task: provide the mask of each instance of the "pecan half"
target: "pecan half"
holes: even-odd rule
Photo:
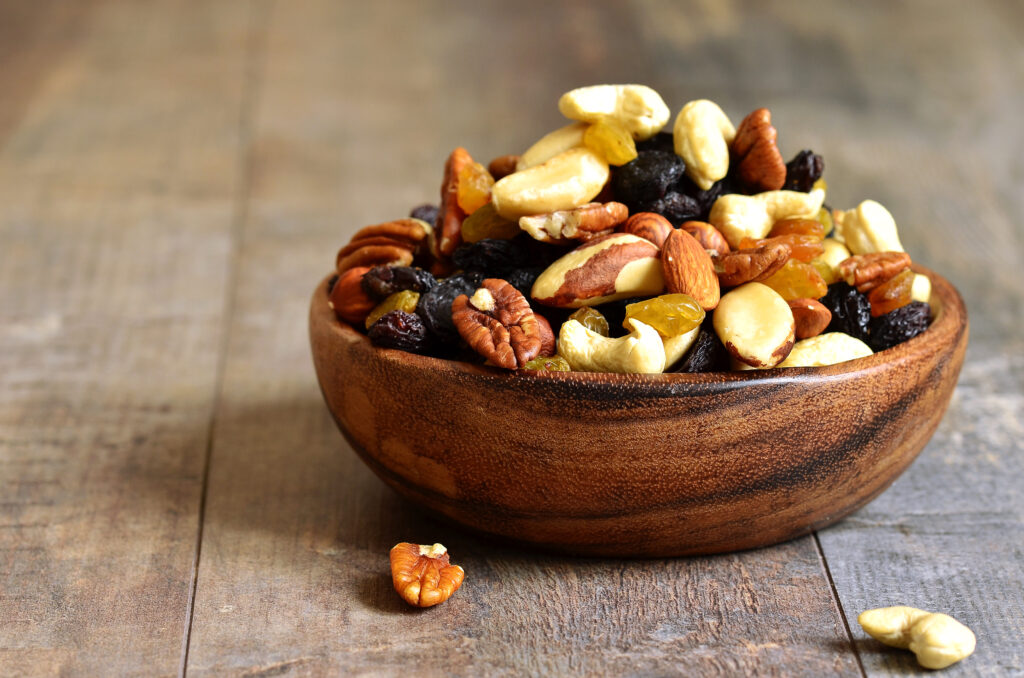
[[[386,265],[408,266],[413,260],[413,252],[399,244],[367,244],[360,242],[354,244],[359,246],[343,256],[339,251],[339,257],[337,261],[337,271],[341,273],[355,267]]]
[[[457,147],[450,155],[445,164],[443,182],[441,188],[441,201],[438,221],[435,227],[438,232],[438,239],[437,246],[440,255],[448,258],[461,243],[461,224],[467,215],[458,204],[458,180],[461,170],[474,162],[469,153],[463,147]]]
[[[777,131],[771,124],[771,117],[768,109],[760,108],[747,115],[738,127],[731,146],[732,155],[738,162],[738,173],[741,181],[749,192],[754,193],[782,189],[786,178],[786,166],[776,144]]]
[[[416,218],[406,218],[365,227],[356,232],[348,244],[339,251],[336,260],[336,269],[340,273],[354,267],[384,265],[409,265],[417,254],[425,251],[432,232],[430,225]]]
[[[731,248],[724,236],[719,230],[709,223],[698,221],[688,221],[681,224],[680,228],[688,233],[696,239],[702,246],[706,250],[710,250],[714,251],[716,256],[721,256],[730,252]]]
[[[715,269],[722,287],[735,287],[747,282],[759,282],[766,279],[783,266],[790,256],[790,249],[787,245],[779,243],[770,243],[757,248],[734,251],[714,259]]]
[[[632,234],[650,241],[660,248],[664,245],[665,241],[674,230],[672,224],[662,215],[651,212],[642,212],[631,215],[618,229],[619,232]]]
[[[902,271],[911,266],[911,257],[906,252],[887,251],[856,255],[850,257],[839,264],[839,272],[843,279],[850,285],[856,287],[859,292],[864,293],[872,290]]]
[[[447,550],[442,544],[420,545],[404,542],[395,545],[390,552],[390,562],[394,588],[407,603],[416,607],[429,607],[445,601],[461,586],[465,575],[463,568],[451,564]]]
[[[412,247],[421,247],[426,241],[431,231],[430,225],[420,219],[412,218],[404,218],[362,228],[352,237],[351,242],[373,237],[386,237],[406,242]]]
[[[518,222],[521,229],[538,241],[549,243],[564,243],[574,240],[586,241],[611,232],[612,228],[626,220],[628,213],[627,205],[617,202],[600,203],[592,202],[587,204],[567,210],[560,210],[545,214],[520,217]]]
[[[491,364],[507,369],[518,369],[541,352],[543,340],[541,326],[524,296],[505,280],[490,278],[483,281],[472,297],[463,294],[456,298],[452,305],[452,320],[459,333],[474,351],[486,358]]]

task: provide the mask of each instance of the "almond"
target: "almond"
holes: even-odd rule
[[[818,300],[807,298],[799,298],[787,301],[793,314],[795,326],[795,336],[797,340],[805,339],[821,334],[828,326],[831,321],[832,315],[831,311]]]
[[[371,268],[366,266],[349,268],[342,273],[331,289],[329,297],[329,305],[340,319],[352,325],[362,324],[373,308],[377,305],[376,301],[369,297],[362,288],[361,283],[363,277]]]
[[[720,299],[720,286],[711,257],[699,242],[684,230],[673,230],[664,243],[661,256],[663,274],[668,292],[688,294],[705,310],[715,309]]]
[[[705,250],[711,250],[715,252],[715,256],[721,256],[729,253],[731,249],[724,236],[715,227],[708,223],[697,221],[688,221],[681,224],[680,228],[688,233],[696,239]]]
[[[631,216],[617,229],[621,232],[632,234],[650,241],[660,248],[673,230],[672,224],[662,215],[650,212],[640,212]]]

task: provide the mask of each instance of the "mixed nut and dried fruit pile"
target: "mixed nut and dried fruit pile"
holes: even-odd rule
[[[486,168],[458,147],[445,163],[440,206],[417,206],[407,218],[362,228],[337,255],[337,275],[327,293],[339,319],[365,329],[374,345],[511,369],[634,373],[693,372],[835,364],[889,348],[924,331],[930,322],[930,280],[912,271],[890,212],[870,199],[845,212],[827,207],[823,157],[805,149],[785,163],[767,109],[753,110],[736,128],[717,104],[701,99],[683,105],[668,133],[669,109],[656,91],[642,85],[600,85],[573,90],[560,97],[559,110],[573,122],[544,136],[521,155],[496,157]]]

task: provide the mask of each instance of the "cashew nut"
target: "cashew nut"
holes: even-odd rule
[[[577,320],[571,319],[562,324],[558,341],[558,353],[567,361],[574,371],[629,373],[659,373],[664,370],[666,362],[666,351],[660,334],[653,327],[629,317],[623,325],[631,332],[627,336],[616,338],[605,337],[587,328]]]
[[[834,236],[843,241],[852,253],[860,255],[874,252],[895,251],[901,252],[905,251],[899,240],[895,222],[889,211],[877,201],[865,200],[853,209],[845,211],[833,211],[833,218],[835,225]]]
[[[812,218],[816,216],[824,202],[825,194],[824,189],[816,188],[808,193],[786,190],[769,191],[749,196],[738,194],[727,194],[718,198],[712,207],[709,218],[710,223],[718,229],[733,248],[739,248],[739,243],[745,238],[761,239],[767,235],[776,221],[789,217],[804,218]]]
[[[523,216],[546,213],[573,208],[591,201],[601,190],[609,178],[609,166],[603,158],[588,148],[573,148],[557,155],[537,166],[511,174],[496,182],[492,188],[492,201],[498,214],[507,219],[517,220]]]
[[[628,85],[598,85],[574,89],[566,93],[560,98],[558,106],[561,113],[568,118],[590,123],[596,122],[606,117],[612,118],[623,125],[636,140],[644,140],[653,136],[664,127],[670,116],[670,111],[661,96],[654,90],[647,86],[632,84]]]
[[[841,332],[831,332],[804,339],[796,342],[786,359],[779,363],[775,367],[809,367],[830,365],[870,355],[874,352],[861,340]]]
[[[865,611],[858,616],[858,621],[867,634],[885,644],[914,652],[920,665],[930,669],[942,669],[967,657],[975,650],[976,640],[974,633],[968,628],[948,615],[926,611],[906,606],[895,606]]]
[[[542,137],[523,153],[519,157],[516,163],[516,171],[521,171],[540,164],[569,149],[583,146],[583,138],[589,124],[581,122],[575,122],[551,132]]]
[[[676,118],[673,131],[675,152],[682,157],[686,165],[686,173],[701,189],[707,190],[717,181],[725,177],[729,166],[729,147],[735,136],[736,130],[726,115],[718,105],[708,100],[697,100],[686,103]]]
[[[912,285],[911,296],[912,300],[926,303],[930,303],[931,291],[931,283],[929,278],[922,274],[915,274]]]
[[[683,334],[671,337],[662,337],[666,357],[664,370],[668,370],[677,362],[684,357],[696,340],[700,330],[700,325],[697,325],[691,330]]]

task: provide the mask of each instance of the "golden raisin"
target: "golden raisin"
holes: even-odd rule
[[[870,292],[868,298],[870,304],[872,317],[878,317],[909,304],[912,299],[912,291],[914,274],[910,269],[906,269]]]
[[[763,239],[743,238],[739,245],[739,249],[755,249],[763,245],[773,243],[781,243],[789,246],[792,258],[805,262],[809,262],[824,253],[824,247],[821,242],[822,239],[811,235],[793,234],[785,234]]]
[[[457,198],[458,206],[469,216],[478,209],[489,202],[491,198],[491,189],[495,181],[487,169],[481,163],[473,162],[465,165],[458,173]]]
[[[385,314],[391,311],[403,311],[407,313],[414,313],[419,300],[420,294],[412,290],[404,290],[392,294],[387,297],[371,310],[365,321],[365,326],[368,330],[379,319]]]
[[[608,337],[610,333],[609,323],[601,312],[591,307],[583,306],[569,316],[569,319],[576,320],[581,323],[584,327],[594,332],[603,336]]]
[[[513,238],[522,232],[518,222],[506,219],[498,215],[492,203],[487,203],[476,210],[462,222],[461,233],[463,242],[470,243],[485,239],[498,239],[507,240]]]
[[[817,220],[804,218],[786,218],[775,222],[767,236],[770,237],[788,235],[792,234],[813,236],[819,240],[824,238],[825,230],[824,226]]]
[[[843,279],[837,269],[832,267],[827,261],[820,257],[816,257],[809,262],[819,273],[828,286]]]
[[[528,370],[552,372],[567,372],[572,370],[569,364],[562,356],[556,355],[547,357],[540,356],[530,360],[523,365],[522,369]]]
[[[639,156],[632,136],[625,126],[612,118],[606,118],[590,125],[584,133],[583,141],[586,146],[603,157],[611,165],[620,166],[626,164]]]
[[[699,325],[704,319],[705,311],[693,298],[686,294],[675,293],[663,295],[635,303],[626,306],[626,319],[631,318],[644,323],[656,329],[665,338],[683,335]]]
[[[762,282],[777,292],[787,301],[802,298],[817,299],[823,296],[828,292],[828,288],[822,277],[814,266],[796,259],[789,259],[785,265]]]
[[[829,235],[833,230],[834,226],[832,215],[829,209],[822,207],[819,212],[816,218],[818,222],[822,224],[825,236]]]

